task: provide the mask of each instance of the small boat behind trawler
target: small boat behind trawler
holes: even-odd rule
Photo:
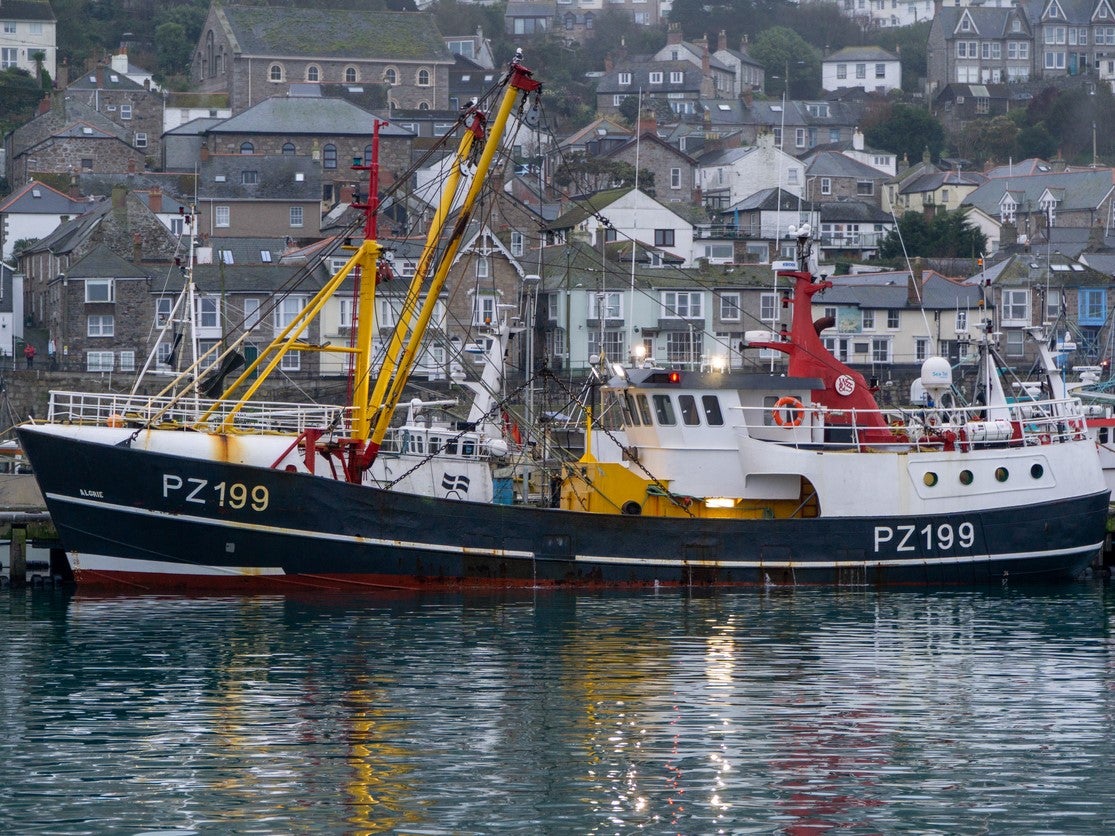
[[[1015,404],[1004,395],[993,361],[985,362],[987,399],[979,406],[892,411],[880,409],[865,379],[826,351],[809,302],[831,284],[817,275],[809,228],[797,229],[797,269],[778,272],[792,307],[791,324],[779,333],[749,333],[750,348],[786,354],[785,374],[612,367],[600,392],[623,416],[622,454],[605,460],[593,456],[592,432],[605,432],[588,409],[584,456],[564,468],[537,502],[446,495],[444,487],[392,482],[382,476],[395,416],[432,311],[508,122],[536,105],[540,85],[518,59],[509,66],[492,104],[480,101],[462,116],[463,134],[427,243],[385,356],[373,369],[371,326],[381,251],[375,239],[375,163],[370,168],[365,241],[321,293],[330,295],[350,273],[358,282],[352,403],[335,407],[256,404],[239,392],[276,366],[321,306],[321,294],[217,399],[187,401],[194,412],[167,420],[172,407],[153,402],[120,415],[78,413],[73,394],[57,397],[49,421],[22,425],[18,430],[79,584],[162,590],[193,588],[236,590],[455,590],[475,588],[978,584],[1072,578],[1084,572],[1102,547],[1109,497],[1078,400],[1066,397]],[[462,450],[434,425],[418,452],[432,459]]]

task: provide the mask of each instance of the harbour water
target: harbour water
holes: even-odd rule
[[[1057,587],[915,592],[798,590],[369,597],[254,597],[97,596],[46,589],[0,593],[0,833],[536,833],[571,834],[684,833],[1103,833],[1115,830],[1115,644],[1112,639],[1113,593],[1103,582],[1081,582]]]

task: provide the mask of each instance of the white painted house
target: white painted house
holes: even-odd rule
[[[32,180],[0,202],[0,259],[11,261],[15,242],[22,240],[36,240],[46,237],[64,221],[82,214],[90,208],[89,200],[77,200],[40,182]]]
[[[706,206],[713,211],[724,210],[749,196],[765,189],[778,189],[800,197],[803,193],[805,182],[805,166],[803,162],[776,147],[773,132],[762,132],[757,136],[755,145],[712,151],[701,156],[698,160],[697,181]]]
[[[582,201],[549,224],[547,229],[555,243],[564,243],[579,237],[598,247],[603,243],[633,240],[678,257],[685,266],[692,265],[694,236],[692,223],[645,193],[632,187],[599,192]]]
[[[822,60],[822,88],[829,92],[850,88],[863,88],[869,92],[887,93],[901,88],[901,66],[899,57],[877,46],[851,46],[838,50]]]
[[[16,3],[0,3],[0,70],[15,68],[26,70],[34,77],[36,66],[35,56],[42,55],[42,67],[50,76],[52,80],[57,79],[56,19],[49,3],[45,0],[26,0]]]

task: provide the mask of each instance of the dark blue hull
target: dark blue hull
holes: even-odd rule
[[[19,433],[79,583],[163,589],[199,587],[249,590],[315,588],[421,589],[547,585],[589,586],[806,584],[811,585],[963,585],[1031,579],[1068,579],[1080,575],[1096,556],[1105,536],[1108,492],[1021,507],[945,515],[892,518],[853,517],[774,520],[662,519],[471,503],[395,493],[306,475],[106,446],[24,429]]]

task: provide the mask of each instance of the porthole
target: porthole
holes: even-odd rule
[[[998,467],[995,471],[995,477],[997,481],[1002,482],[1006,482],[1009,477],[1009,472],[1007,468],[1003,467]]]
[[[1036,463],[1031,466],[1030,472],[1033,479],[1040,479],[1044,474],[1044,469],[1041,464]]]
[[[923,481],[926,486],[931,487],[935,486],[937,484],[938,480],[937,474],[933,472],[926,472],[923,477]]]
[[[964,485],[971,485],[973,481],[973,473],[969,470],[962,470],[959,476],[960,483]]]

